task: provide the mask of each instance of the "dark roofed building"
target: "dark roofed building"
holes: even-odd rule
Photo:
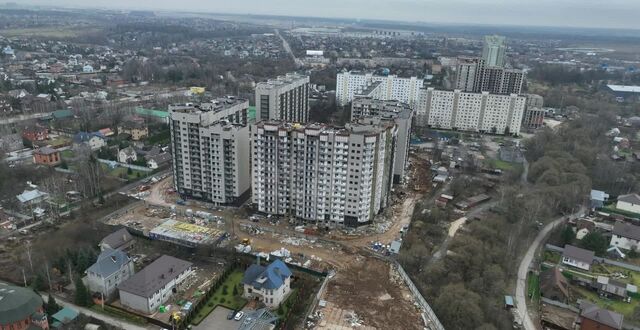
[[[114,249],[126,251],[134,244],[135,240],[126,228],[121,228],[102,239],[100,243],[100,247],[103,252],[106,249]]]
[[[41,317],[44,315],[43,300],[40,296],[31,289],[15,286],[0,281],[0,329],[27,329],[29,326],[44,329],[48,329],[48,323],[46,317]]]
[[[640,251],[640,227],[626,222],[618,221],[614,226],[612,232],[612,236],[610,246],[614,246],[623,249]]]
[[[165,303],[170,298],[173,293],[174,289],[177,290],[183,282],[191,273],[191,269],[192,263],[168,255],[164,255],[159,258],[118,286],[121,304],[125,307],[147,314],[153,313],[160,305]]]
[[[623,315],[599,307],[587,302],[582,302],[580,306],[581,310],[579,320],[581,330],[618,330],[622,329],[623,321]]]
[[[596,254],[592,251],[580,248],[570,245],[565,245],[562,257],[562,263],[568,265],[582,269],[589,270]]]
[[[560,271],[558,267],[548,269],[540,274],[540,292],[543,297],[558,301],[565,303],[569,301],[570,296],[569,291],[569,285],[568,281]]]

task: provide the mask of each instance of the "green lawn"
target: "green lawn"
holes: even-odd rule
[[[198,312],[191,323],[196,325],[209,315],[214,308],[219,305],[235,310],[240,310],[248,301],[241,296],[243,290],[241,284],[240,285],[243,275],[243,271],[237,270],[228,275],[228,276],[222,284],[214,293],[211,297]],[[237,287],[237,295],[233,294],[233,288]]]
[[[581,295],[586,299],[595,304],[603,308],[605,308],[624,315],[626,320],[631,320],[633,313],[634,309],[640,304],[640,300],[632,298],[631,302],[627,303],[620,300],[603,298],[599,297],[596,292],[590,291],[581,287],[573,286],[572,289]]]
[[[61,152],[61,157],[65,159],[70,159],[74,157],[74,152],[70,149],[68,149]]]
[[[505,171],[512,170],[516,167],[522,165],[515,163],[511,163],[507,162],[497,159],[490,159],[489,161],[488,159],[488,163],[492,168],[499,169]]]
[[[93,305],[90,309],[98,313],[121,319],[140,325],[144,325],[148,322],[144,318],[128,312],[117,309],[107,305],[104,306],[104,310],[101,305]]]
[[[561,258],[561,254],[557,252],[549,251],[545,251],[544,254],[544,261],[555,264],[559,263]]]
[[[136,180],[140,178],[144,177],[148,174],[142,171],[132,170],[128,174],[128,168],[124,167],[118,167],[111,169],[107,164],[101,163],[101,167],[111,176],[120,178],[124,178],[128,180]]]
[[[622,210],[616,208],[614,203],[612,203],[602,208],[603,211],[613,213],[619,214],[625,216],[632,218],[640,218],[640,214],[638,214]]]
[[[534,273],[529,274],[528,285],[528,296],[530,297],[531,301],[535,301],[539,300],[540,294],[540,284],[539,275]]]

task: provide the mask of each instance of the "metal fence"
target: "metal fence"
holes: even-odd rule
[[[411,292],[414,296],[419,305],[422,307],[424,315],[426,316],[426,323],[427,328],[434,330],[445,330],[444,326],[440,322],[436,315],[430,306],[407,274],[402,267],[397,261],[393,261],[394,264],[400,275],[405,282]]]

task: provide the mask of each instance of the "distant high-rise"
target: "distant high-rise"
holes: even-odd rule
[[[484,40],[483,51],[482,56],[485,62],[485,65],[489,67],[504,67],[505,61],[506,43],[505,45],[506,38],[502,36],[494,35],[489,36],[485,36]]]
[[[271,120],[281,120],[291,122],[304,123],[308,120],[309,108],[309,76],[290,73],[289,74],[272,79],[266,82],[262,82],[257,84],[255,92],[256,110],[256,121]]]
[[[343,72],[337,74],[336,99],[338,105],[343,106],[352,101],[355,96],[374,96],[374,98],[382,100],[395,100],[412,105],[416,102],[420,90],[424,85],[424,80],[416,77],[404,78],[393,75],[377,75],[355,71]]]
[[[508,95],[521,93],[525,75],[522,70],[493,66],[486,66],[484,59],[479,58],[459,57],[456,72],[456,77],[454,89],[469,92],[479,93],[480,92],[488,92],[492,94],[499,94]]]
[[[453,88],[469,92],[476,92],[480,90],[479,84],[480,84],[484,68],[484,59],[473,57],[459,57],[458,62],[455,87]]]

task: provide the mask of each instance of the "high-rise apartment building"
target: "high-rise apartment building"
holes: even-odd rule
[[[484,59],[479,58],[459,57],[456,72],[455,89],[467,92],[488,92],[492,94],[503,94],[505,95],[521,93],[524,80],[524,71],[516,69],[509,69],[501,67],[494,67],[486,66]]]
[[[485,36],[484,39],[482,57],[485,62],[485,65],[489,67],[503,67],[505,63],[506,43],[506,38],[502,36],[494,35],[489,36]]]
[[[274,79],[258,83],[255,90],[256,114],[256,121],[269,120],[281,120],[291,122],[306,123],[309,115],[309,76],[293,73],[289,73],[284,76],[280,76]]]
[[[328,226],[344,225],[349,226],[357,226],[367,224],[389,203],[394,163],[394,152],[397,136],[397,128],[395,124],[374,119],[368,119],[348,124],[344,127],[333,127],[315,124],[305,126],[277,121],[264,121],[252,126],[252,199],[259,211],[277,215],[290,216]]]
[[[250,149],[250,133],[247,118],[248,101],[231,97],[227,97],[199,104],[169,105],[171,140],[173,163],[174,185],[177,192],[182,195],[200,199],[217,204],[238,204],[247,199],[250,192],[250,167],[249,163]]]
[[[536,129],[542,127],[544,123],[544,119],[546,112],[543,108],[544,106],[544,99],[542,96],[534,94],[527,94],[527,103],[525,113],[524,112],[522,127],[530,129]]]
[[[398,128],[398,135],[395,152],[395,160],[393,177],[394,183],[400,183],[402,179],[405,175],[405,171],[408,164],[410,137],[410,133],[413,117],[413,110],[408,104],[396,101],[386,100],[380,100],[370,97],[355,97],[352,102],[351,115],[351,120],[355,121],[370,118],[376,118],[395,123]]]
[[[412,105],[416,102],[420,90],[424,85],[424,80],[416,77],[407,78],[403,78],[393,75],[381,76],[383,75],[375,75],[371,73],[364,73],[357,71],[351,71],[347,72],[342,72],[337,74],[336,96],[336,101],[340,106],[344,106],[352,101],[355,96],[362,95],[372,84],[377,83],[376,98],[383,100],[395,100]]]
[[[484,60],[476,57],[459,57],[456,72],[456,80],[454,88],[462,91],[473,92],[481,90],[479,86],[484,68]]]
[[[486,92],[478,93],[468,93],[457,90],[453,91],[444,91],[428,88],[422,90],[416,110],[416,125],[425,127],[500,134],[516,134],[520,132],[522,119],[526,104],[526,97],[515,94],[507,95],[497,95]]]

